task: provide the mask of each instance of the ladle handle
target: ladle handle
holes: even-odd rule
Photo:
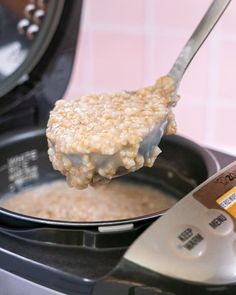
[[[173,66],[168,75],[174,78],[178,84],[182,78],[188,66],[195,55],[215,25],[220,18],[223,13],[231,0],[214,0],[210,6],[200,22],[188,41],[180,53],[176,61]]]

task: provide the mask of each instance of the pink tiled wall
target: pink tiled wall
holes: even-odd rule
[[[151,84],[161,75],[168,73],[176,57],[211,2],[210,0],[182,0],[178,1],[168,0],[84,0],[82,28],[78,46],[76,61],[71,83],[66,94],[67,99],[91,92],[100,91],[132,90],[142,86]],[[236,76],[235,72],[236,66],[236,1],[232,1],[222,18],[195,58],[184,76],[179,91],[182,97],[175,109],[178,125],[178,133],[206,146],[212,147],[236,155]]]

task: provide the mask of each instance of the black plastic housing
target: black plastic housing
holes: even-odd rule
[[[42,57],[37,64],[29,74],[27,81],[15,87],[9,92],[0,98],[0,134],[14,130],[18,130],[25,127],[41,126],[45,126],[48,118],[49,112],[52,108],[56,100],[61,99],[69,83],[73,65],[78,38],[78,34],[80,26],[80,22],[82,5],[82,0],[69,0],[64,3],[63,11],[54,35],[48,47]]]

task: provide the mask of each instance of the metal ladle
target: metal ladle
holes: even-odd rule
[[[168,74],[168,76],[172,77],[175,81],[175,90],[172,96],[172,103],[170,107],[175,105],[176,101],[175,99],[177,90],[179,86],[181,80],[187,68],[195,55],[225,10],[231,0],[214,0],[210,6],[195,30],[180,53],[178,57],[173,66]],[[168,122],[165,120],[159,125],[154,128],[153,131],[144,138],[140,145],[139,152],[142,155],[146,158],[148,157],[151,150],[154,146],[158,146],[163,135]],[[101,155],[96,154],[92,155],[93,160],[98,166],[107,162],[114,160],[115,155]],[[79,155],[67,155],[70,160],[76,165],[78,165],[81,163],[81,159]],[[123,167],[119,167],[116,173],[113,177],[121,176],[130,172]]]

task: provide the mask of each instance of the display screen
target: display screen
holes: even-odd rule
[[[193,193],[193,197],[204,206],[209,209],[213,209],[225,211],[233,217],[235,226],[235,233],[236,231],[236,160],[232,164],[226,168],[228,169],[223,170],[219,173],[210,179],[201,187]]]
[[[236,186],[233,187],[233,188],[228,191],[216,200],[217,203],[225,210],[234,217],[236,218]]]

